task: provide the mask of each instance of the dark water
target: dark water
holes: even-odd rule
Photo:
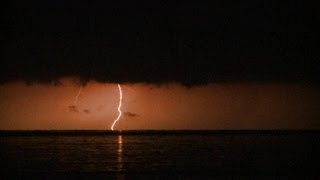
[[[318,132],[308,133],[303,132],[289,133],[234,133],[203,133],[167,133],[151,134],[145,133],[141,135],[127,133],[110,135],[96,134],[78,135],[74,134],[53,136],[47,135],[36,135],[28,136],[24,135],[8,136],[3,134],[0,138],[0,144],[1,172],[7,176],[19,176],[37,175],[49,177],[61,176],[66,177],[137,177],[165,177],[170,176],[182,178],[240,177],[244,176],[263,177],[319,177],[320,147],[320,137]]]

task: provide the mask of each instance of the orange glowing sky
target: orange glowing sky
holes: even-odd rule
[[[236,83],[212,84],[188,88],[178,84],[172,83],[159,86],[143,84],[125,84],[121,84],[123,92],[122,117],[114,129],[238,129],[319,129],[320,105],[319,87],[308,84],[254,83]],[[119,99],[119,94],[117,84],[105,84],[92,81],[83,87],[78,100],[75,105],[75,98],[79,90],[74,78],[66,78],[61,80],[62,84],[58,86],[42,84],[27,85],[23,82],[14,82],[0,85],[0,129],[105,129],[109,130],[111,125],[118,114],[117,110]]]

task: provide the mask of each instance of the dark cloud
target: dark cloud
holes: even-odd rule
[[[78,113],[79,111],[78,107],[74,105],[71,105],[68,107],[70,112]],[[82,112],[88,114],[90,113],[90,110],[88,109],[83,109]]]
[[[87,114],[91,113],[90,112],[90,110],[86,109],[84,109],[83,112]]]
[[[79,112],[78,109],[75,105],[70,105],[69,108],[70,113],[71,112],[75,112],[75,113]]]
[[[134,118],[140,115],[138,115],[138,114],[130,112],[123,112],[124,115],[129,117]]]
[[[27,2],[20,0],[16,0],[15,3],[8,3],[2,7],[1,31],[4,47],[1,60],[0,82],[6,82],[18,79],[22,79],[29,83],[46,83],[59,84],[59,79],[66,76],[73,76],[80,77],[80,84],[84,85],[91,79],[101,82],[138,82],[155,83],[180,82],[186,85],[204,84],[210,82],[249,81],[311,81],[320,82],[320,65],[318,47],[320,24],[318,17],[318,10],[306,1],[285,2],[273,1],[251,0],[244,2],[240,1],[233,4],[222,1],[209,2],[205,1],[192,1],[177,3],[172,1],[136,2],[103,1],[99,3],[57,0],[53,2],[32,0]]]

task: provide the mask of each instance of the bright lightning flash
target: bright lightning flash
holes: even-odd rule
[[[120,84],[118,84],[119,94],[119,101],[118,112],[119,112],[118,116],[114,121],[111,127],[112,132],[114,129],[114,127],[117,122],[120,118],[122,114],[121,108],[122,104],[122,90]]]

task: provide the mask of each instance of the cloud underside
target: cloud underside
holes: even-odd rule
[[[86,73],[52,73],[54,75],[38,73],[34,75],[26,74],[13,75],[9,76],[5,75],[1,76],[0,80],[0,84],[4,84],[13,81],[22,80],[28,85],[36,84],[40,83],[41,84],[62,85],[62,79],[71,77],[76,79],[74,84],[85,85],[90,81],[95,81],[101,83],[139,83],[154,84],[179,83],[186,86],[203,85],[211,83],[248,82],[309,82],[320,83],[320,74],[319,76],[314,72],[288,72],[284,70],[283,72],[263,72],[261,71],[257,73],[245,72],[232,72],[229,74],[223,73],[221,74],[213,72],[216,70],[206,71],[199,70],[199,72],[187,71],[180,73],[178,69],[176,72],[165,72],[168,70],[164,69],[160,73],[155,71],[147,71],[138,73],[127,71],[125,67],[124,69],[114,69],[115,72],[109,73],[100,73],[89,75]],[[124,75],[119,75],[122,71]],[[255,71],[259,71],[258,67]],[[119,70],[119,74],[115,73]],[[139,69],[135,70],[139,72]]]
[[[4,46],[0,55],[0,84],[16,80],[25,80],[28,84],[37,83],[50,83],[56,85],[61,84],[59,80],[65,77],[78,77],[82,85],[91,80],[102,82],[125,83],[151,83],[158,84],[170,82],[178,82],[188,86],[218,82],[251,81],[311,81],[320,82],[319,39],[319,32],[320,22],[314,7],[306,1],[295,3],[287,2],[283,3],[271,2],[265,3],[254,0],[239,2],[234,6],[218,1],[212,6],[211,2],[194,1],[177,5],[175,1],[161,2],[154,2],[118,3],[118,1],[102,1],[98,3],[84,2],[80,3],[66,2],[62,0],[40,2],[33,0],[26,2],[18,0],[17,3],[6,3],[3,9],[0,29]]]

